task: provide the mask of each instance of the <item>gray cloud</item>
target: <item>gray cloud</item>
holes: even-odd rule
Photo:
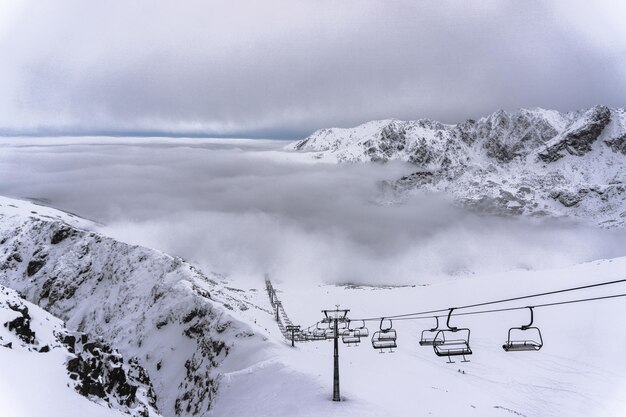
[[[182,5],[165,2],[88,2],[62,0],[46,3],[27,1],[15,6],[0,1],[4,13],[0,35],[0,127],[6,132],[155,132],[298,136],[320,127],[353,125],[370,119],[431,117],[452,123],[503,108],[540,106],[568,110],[599,104],[622,106],[626,90],[626,31],[617,17],[626,13],[625,6],[616,2],[590,5],[582,1],[546,1],[540,2],[494,1],[461,3],[454,1],[282,1],[186,2]]]
[[[105,232],[123,240],[156,248],[187,258],[208,269],[229,272],[239,279],[248,276],[258,279],[266,270],[278,280],[302,280],[337,283],[428,283],[444,277],[501,272],[512,269],[533,269],[555,267],[626,254],[626,234],[588,228],[560,221],[501,218],[471,214],[453,205],[443,196],[428,194],[418,195],[401,205],[387,205],[378,181],[408,173],[412,168],[404,164],[358,165],[308,164],[291,162],[273,148],[279,145],[273,141],[221,142],[166,140],[135,140],[129,145],[129,139],[32,139],[16,138],[0,146],[0,195],[43,198],[52,205],[101,222]]]

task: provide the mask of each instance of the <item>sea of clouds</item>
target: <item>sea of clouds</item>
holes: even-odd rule
[[[374,284],[425,284],[440,280],[519,269],[543,269],[626,255],[626,232],[595,229],[568,221],[496,217],[468,212],[441,195],[418,194],[400,204],[389,204],[380,182],[410,173],[414,168],[405,163],[341,165],[317,162],[281,151],[284,141],[127,138],[5,138],[0,140],[0,195],[37,200],[96,221],[100,231],[124,241],[151,247],[182,257],[207,270],[228,273],[234,280],[261,279],[267,271],[278,281]]]

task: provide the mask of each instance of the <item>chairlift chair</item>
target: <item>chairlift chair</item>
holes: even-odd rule
[[[357,332],[360,338],[361,337],[367,337],[369,336],[369,332],[368,327],[367,329],[364,319],[362,322],[362,325],[356,328],[355,327],[355,332]]]
[[[454,308],[451,308],[449,312],[446,324],[448,328],[439,330],[434,338],[437,342],[432,344],[435,354],[441,357],[446,356],[448,360],[448,363],[455,363],[451,360],[451,356],[462,356],[463,358],[462,362],[470,362],[466,359],[466,355],[471,355],[472,351],[469,344],[470,334],[470,328],[459,328],[450,326],[450,319]]]
[[[369,335],[369,333],[365,326],[365,322],[363,320],[363,326],[356,328],[350,328],[350,321],[348,321],[348,325],[346,329],[345,329],[340,333],[342,337],[342,342],[348,346],[355,346],[359,344],[361,340],[361,338]],[[361,331],[365,328],[365,332]]]
[[[435,316],[436,322],[436,326],[430,329],[426,329],[422,331],[419,343],[420,346],[432,346],[437,343],[437,344],[442,343],[443,339],[441,338],[437,339],[437,335],[439,331],[439,325],[438,316]]]
[[[350,331],[344,331],[342,334],[342,342],[348,346],[354,346],[359,344],[361,340],[361,338],[358,334],[358,330],[352,330]]]
[[[541,349],[543,345],[543,341],[540,329],[532,326],[534,318],[533,307],[527,307],[530,311],[530,322],[528,325],[524,325],[517,327],[510,328],[508,332],[508,339],[502,346],[506,352],[525,351],[537,351]]]
[[[330,340],[335,338],[335,330],[331,328],[327,328],[326,330],[325,328],[324,335],[325,339],[326,339]]]
[[[299,332],[299,336],[301,340],[308,340],[312,339],[312,334],[308,329],[304,329]]]
[[[375,349],[379,349],[382,354],[383,349],[389,349],[392,353],[393,349],[397,347],[397,335],[396,331],[393,327],[392,320],[388,318],[389,324],[388,326],[384,326],[384,321],[387,319],[383,318],[382,317],[380,325],[380,329],[373,334],[371,339],[373,348]]]
[[[324,328],[320,328],[320,323],[318,322],[312,332],[312,336],[313,340],[325,340],[326,338],[326,330],[328,330]]]

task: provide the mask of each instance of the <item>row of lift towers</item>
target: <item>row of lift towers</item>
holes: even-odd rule
[[[340,394],[339,369],[339,337],[345,345],[356,345],[360,343],[362,338],[369,337],[369,330],[366,326],[365,320],[358,320],[360,326],[352,326],[352,322],[348,317],[349,309],[340,309],[338,305],[333,309],[322,310],[323,318],[313,326],[302,330],[300,325],[294,325],[289,318],[268,277],[266,277],[266,289],[280,330],[284,337],[291,342],[292,347],[298,342],[333,340],[334,348],[333,395],[332,401],[341,401]],[[465,356],[473,354],[469,344],[470,336],[470,329],[451,326],[450,321],[454,308],[450,308],[447,317],[446,328],[439,328],[439,317],[435,315],[436,324],[434,328],[422,330],[419,345],[432,347],[436,356],[447,357],[449,363],[455,363],[451,360],[451,356],[462,356],[462,362],[469,362]],[[533,326],[533,307],[528,307],[530,311],[530,324],[509,328],[507,340],[502,346],[505,351],[539,351],[543,345],[543,339],[539,328]],[[397,333],[393,326],[392,319],[381,318],[378,330],[373,333],[371,339],[372,347],[382,352],[387,348],[391,353],[397,346]]]

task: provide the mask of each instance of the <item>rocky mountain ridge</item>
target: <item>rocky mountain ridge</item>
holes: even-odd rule
[[[411,121],[387,120],[369,122],[351,129],[321,129],[309,137],[286,146],[286,150],[310,153],[312,158],[340,163],[385,162],[396,160],[407,162],[415,166],[414,174],[385,182],[386,198],[398,202],[412,193],[421,191],[446,193],[465,206],[497,213],[534,215],[571,216],[604,227],[626,227],[626,109],[597,106],[587,110],[565,113],[542,109],[524,109],[514,112],[499,111],[478,120],[469,120],[456,125],[448,125],[426,119]]]
[[[206,414],[214,403],[221,376],[220,367],[233,351],[245,359],[245,349],[254,349],[257,357],[263,353],[262,347],[265,337],[240,318],[249,309],[260,308],[247,300],[247,293],[222,285],[218,274],[206,275],[181,259],[150,249],[126,244],[88,230],[89,222],[59,211],[27,202],[0,197],[0,284],[18,291],[27,300],[41,307],[66,322],[69,329],[95,336],[128,358],[134,358],[152,383],[156,397],[156,409],[162,416],[193,416]],[[78,377],[91,375],[90,357],[107,353],[100,348],[85,353],[86,361],[72,363],[72,371]],[[86,345],[73,343],[72,349],[84,351]]]

